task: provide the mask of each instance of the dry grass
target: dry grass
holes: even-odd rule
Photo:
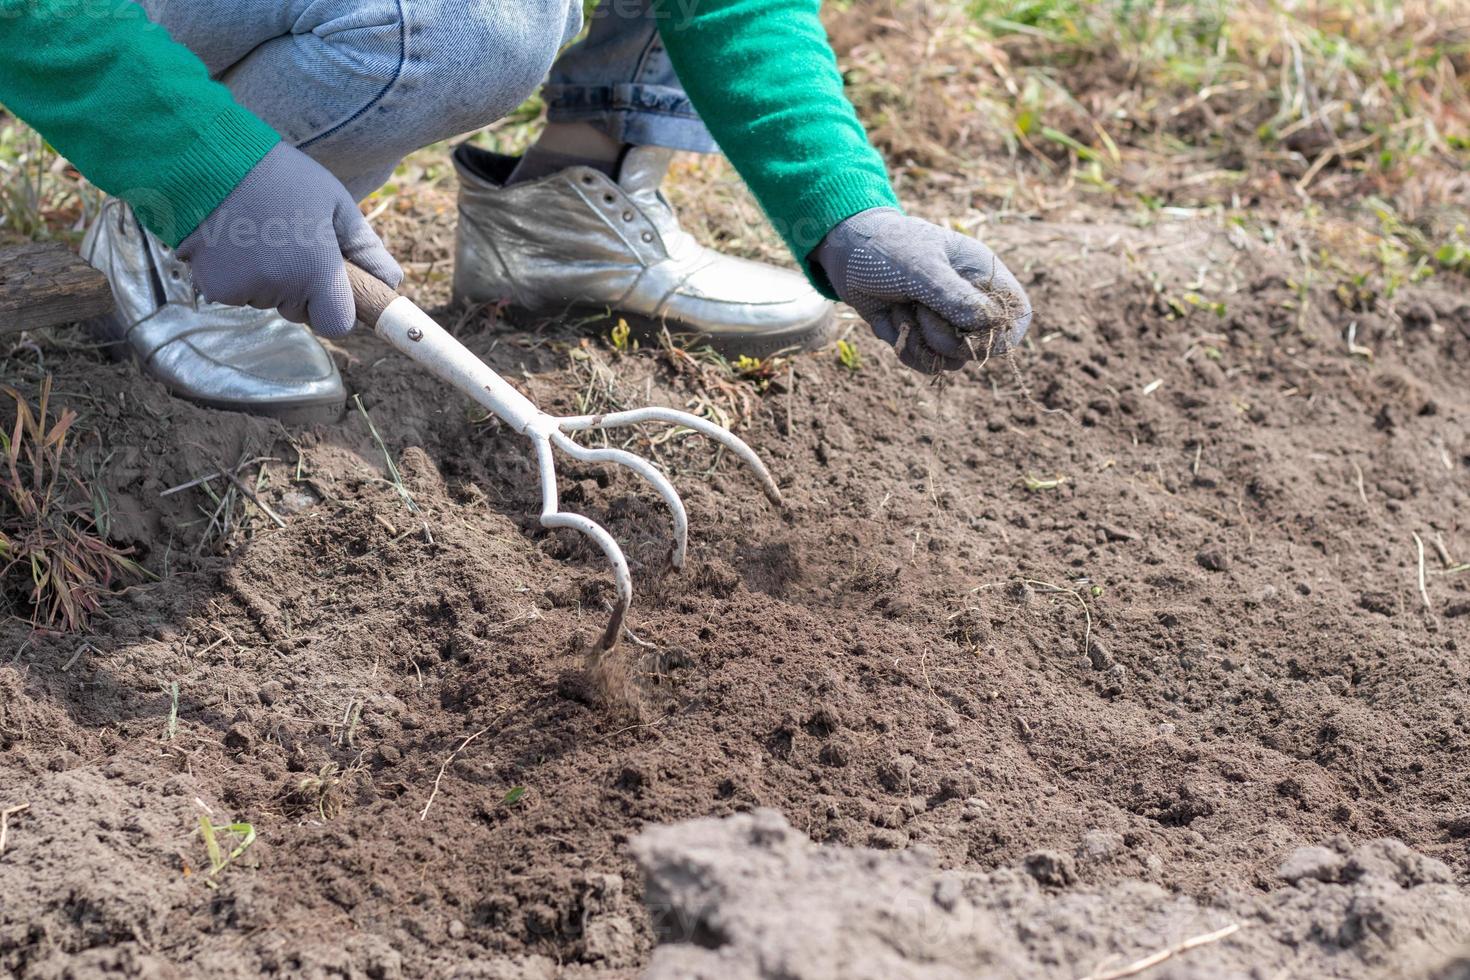
[[[76,171],[34,132],[0,113],[0,244],[61,237],[79,239],[89,215],[94,214],[100,201],[100,192],[83,182]]]
[[[1400,283],[1443,271],[1470,272],[1470,4],[1450,0],[831,0],[825,16],[854,101],[888,160],[901,194],[916,212],[981,236],[986,222],[1009,218],[1056,218],[1100,208],[1122,211],[1138,222],[1203,215],[1270,232],[1280,223],[1301,234],[1347,291],[1389,297]],[[409,272],[410,283],[431,301],[447,290],[454,211],[446,145],[414,153],[365,207]],[[0,122],[0,239],[78,234],[97,194],[25,127]],[[689,155],[678,160],[667,188],[695,234],[726,251],[784,263],[790,258],[724,159]],[[539,96],[475,136],[480,143],[514,153],[536,135],[541,115]]]
[[[1234,204],[1236,194],[1283,195],[1294,203],[1392,193],[1410,185],[1462,177],[1470,156],[1470,9],[1455,0],[1281,2],[1277,0],[974,0],[973,4],[871,0],[855,6],[833,25],[837,45],[845,50],[851,94],[892,161],[922,179],[927,168],[962,172],[981,162],[1001,181],[992,193],[1023,177],[1078,190],[1115,203],[1135,201],[1148,206]]]
[[[109,544],[98,528],[104,522],[94,510],[95,498],[73,463],[68,440],[77,416],[71,409],[63,409],[51,419],[51,380],[49,374],[42,382],[37,406],[33,408],[25,396],[11,386],[0,386],[16,406],[14,424],[8,432],[0,431],[0,586],[18,591],[31,610],[31,621],[35,626],[72,631],[85,629],[91,616],[99,610],[102,597],[122,582],[135,578],[142,572],[126,553]]]

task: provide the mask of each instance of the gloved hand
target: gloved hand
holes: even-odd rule
[[[836,294],[867,320],[878,337],[894,345],[903,364],[927,374],[958,369],[967,361],[1002,353],[1021,341],[1033,318],[1030,303],[1016,278],[988,247],[973,239],[885,206],[860,212],[836,225],[808,257],[827,275]]]
[[[396,289],[404,274],[373,231],[346,189],[328,170],[284,141],[270,150],[177,249],[178,256],[190,264],[196,287],[208,301],[278,310],[288,321],[310,324],[322,336],[339,337],[350,331],[355,323],[354,303],[343,260],[347,258]]]

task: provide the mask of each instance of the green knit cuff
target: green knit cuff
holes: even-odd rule
[[[886,176],[866,169],[853,169],[829,177],[804,188],[800,196],[773,216],[773,222],[814,288],[830,299],[838,299],[824,275],[814,272],[808,260],[811,253],[833,227],[852,215],[876,207],[900,207],[897,197]]]
[[[134,189],[120,194],[132,206],[141,223],[171,247],[176,247],[219,205],[247,174],[282,139],[269,125],[238,105],[217,116],[200,130],[195,140],[177,159],[173,167],[164,174],[156,187]]]

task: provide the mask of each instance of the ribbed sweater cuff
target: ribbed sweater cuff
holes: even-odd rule
[[[138,189],[120,195],[132,205],[140,221],[170,246],[175,247],[197,227],[228,195],[244,177],[282,139],[270,126],[243,108],[234,107],[217,116],[201,129],[196,140],[181,154],[155,187]]]
[[[900,207],[896,195],[886,177],[867,170],[852,170],[842,173],[834,174],[803,189],[799,197],[773,214],[774,223],[814,287],[828,298],[837,299],[825,277],[814,273],[808,260],[810,254],[832,228],[848,217],[875,207]]]

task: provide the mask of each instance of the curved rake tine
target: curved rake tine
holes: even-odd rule
[[[547,528],[568,528],[594,541],[612,567],[618,598],[598,647],[610,650],[620,638],[632,599],[632,582],[626,558],[611,533],[587,516],[560,510],[553,446],[582,461],[625,465],[650,481],[672,512],[675,544],[672,553],[674,566],[683,566],[687,547],[687,513],[672,483],[649,461],[620,449],[593,449],[577,445],[564,433],[656,422],[670,423],[698,432],[733,452],[756,474],[767,497],[779,507],[782,502],[780,491],[765,465],[743,440],[712,422],[683,411],[657,407],[567,418],[550,416],[465,347],[412,302],[349,261],[346,269],[358,318],[372,327],[377,335],[437,377],[484,406],[516,432],[530,439],[535,448],[542,491],[541,525]]]
[[[649,461],[623,450],[612,448],[593,449],[581,446],[560,432],[553,432],[550,437],[552,444],[574,458],[585,462],[622,464],[632,469],[651,483],[672,512],[674,543],[672,554],[672,563],[677,569],[684,566],[687,547],[688,522],[686,510],[676,490],[666,477]]]
[[[597,523],[582,515],[558,510],[557,484],[550,441],[544,435],[532,438],[536,449],[542,487],[543,505],[540,522],[546,528],[568,528],[580,532],[596,543],[612,566],[618,599],[610,620],[598,644],[601,649],[611,649],[620,637],[624,621],[632,603],[632,583],[626,560],[620,547],[609,533]]]
[[[742,440],[726,429],[706,419],[673,409],[658,407],[649,407],[599,415],[571,417],[558,420],[557,427],[564,431],[578,431],[626,426],[651,421],[667,422],[689,428],[721,444],[739,456],[756,475],[768,499],[779,507],[782,503],[780,491],[765,465],[751,448]]]

